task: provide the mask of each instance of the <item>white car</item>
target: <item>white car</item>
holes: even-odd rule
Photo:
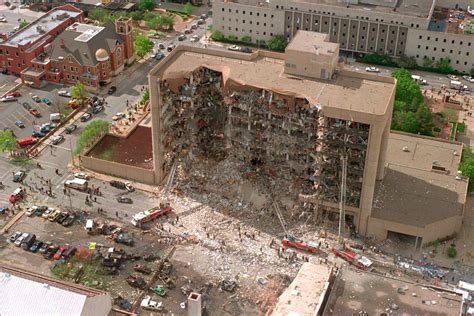
[[[466,76],[468,75],[464,76],[463,75],[463,79],[469,82],[474,83],[474,78],[470,76]]]
[[[74,173],[74,177],[77,178],[87,180],[89,180],[89,176],[87,174],[80,172],[82,173]]]
[[[199,36],[195,35],[191,37],[190,40],[191,42],[195,42],[199,41]]]
[[[0,22],[5,23],[7,22],[7,19],[4,17],[0,17]]]
[[[58,90],[58,95],[60,96],[67,97],[71,97],[71,95],[69,91],[65,90],[60,90],[59,92]]]
[[[122,119],[126,117],[127,116],[123,113],[119,112],[120,113],[116,113],[112,118],[112,120],[116,121]]]
[[[35,212],[38,208],[38,206],[32,206],[29,208],[28,209],[25,214],[29,217],[31,217]]]
[[[453,75],[447,75],[447,77],[451,80],[457,81],[459,78],[457,76]]]
[[[57,145],[61,143],[64,139],[64,136],[60,135],[56,135],[58,136],[54,136],[50,139],[53,141],[51,141],[53,145]]]
[[[241,48],[240,47],[236,45],[231,45],[233,46],[228,47],[228,50],[233,51],[240,51]]]
[[[378,73],[380,72],[380,69],[375,67],[366,67],[366,70],[367,72]]]
[[[56,210],[53,208],[48,208],[41,216],[43,217],[41,218],[47,219],[50,214],[54,211]]]

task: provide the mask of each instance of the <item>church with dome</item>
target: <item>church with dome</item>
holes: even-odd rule
[[[22,82],[38,88],[48,82],[67,84],[83,83],[90,90],[94,90],[107,83],[124,69],[124,65],[132,63],[135,57],[133,43],[132,21],[128,18],[120,18],[114,23],[110,21],[101,26],[76,22],[72,24],[56,36],[52,42],[44,46],[43,52],[32,61],[32,66],[21,73]]]

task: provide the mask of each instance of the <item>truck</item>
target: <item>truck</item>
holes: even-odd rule
[[[343,249],[332,248],[331,251],[332,252],[337,256],[343,259],[358,268],[362,270],[367,271],[371,270],[373,263],[371,260],[364,256],[357,254],[353,251],[345,248]]]
[[[428,84],[427,81],[420,76],[418,75],[412,75],[411,78],[416,82],[421,85],[426,85]]]
[[[17,140],[17,144],[21,147],[23,147],[33,145],[37,143],[38,139],[34,137],[28,137],[21,139]]]
[[[74,178],[75,179],[65,181],[64,184],[65,187],[71,188],[82,191],[87,191],[88,187],[88,181],[84,179]]]
[[[168,206],[161,207],[160,205],[160,207],[156,207],[145,211],[140,212],[134,215],[131,221],[132,225],[139,227],[143,224],[147,222],[151,221],[163,215],[169,214],[173,210]]]
[[[320,244],[319,242],[311,241],[305,242],[301,240],[297,240],[293,237],[291,235],[281,240],[281,242],[284,247],[289,247],[294,248],[311,253],[319,253],[320,251]]]
[[[450,83],[450,88],[458,90],[466,90],[469,88],[465,85],[464,85],[459,81],[455,80],[451,80]]]

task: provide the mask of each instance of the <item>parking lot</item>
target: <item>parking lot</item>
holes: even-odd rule
[[[64,104],[70,99],[58,96],[57,92],[63,88],[50,84],[41,90],[31,88],[27,86],[20,87],[17,91],[21,93],[21,96],[17,97],[17,101],[0,103],[0,116],[2,119],[0,122],[0,129],[11,128],[18,139],[31,136],[34,125],[40,125],[47,122],[50,122],[50,113],[57,113],[64,109]],[[32,115],[23,105],[26,101],[33,109],[37,109],[42,116],[38,118]],[[51,106],[43,102],[36,102],[31,98],[36,95],[40,98],[48,98],[51,102]],[[21,121],[25,126],[23,129],[14,124],[18,121]]]
[[[10,10],[9,7],[5,6],[2,1],[0,5],[0,16],[5,18],[6,22],[0,23],[0,33],[7,33],[13,31],[15,27],[19,26],[20,21],[32,22],[43,14],[43,12],[38,12],[32,11],[28,9],[20,9],[17,3],[15,10]]]

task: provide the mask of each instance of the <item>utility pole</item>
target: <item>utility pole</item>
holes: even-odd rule
[[[347,167],[347,156],[345,153],[341,158],[342,173],[341,180],[340,197],[339,206],[340,210],[339,219],[339,242],[342,246],[344,243],[344,239],[345,219],[345,215],[346,193],[346,189]]]

